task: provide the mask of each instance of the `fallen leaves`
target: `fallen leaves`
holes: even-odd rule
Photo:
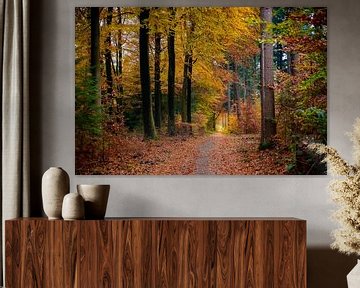
[[[97,159],[84,159],[84,157],[76,157],[81,160],[76,162],[76,174],[89,175],[184,175],[195,174],[196,167],[195,163],[198,153],[198,146],[205,140],[206,136],[188,137],[179,136],[171,137],[162,135],[160,140],[152,140],[144,141],[141,135],[132,134],[117,136],[107,136],[108,145],[104,152],[104,156]]]
[[[279,175],[286,174],[286,163],[291,157],[291,153],[282,149],[271,149],[259,151],[258,146],[259,146],[260,136],[257,134],[246,134],[233,136],[218,133],[213,135],[214,147],[212,155],[209,162],[210,169],[210,174],[225,175]]]
[[[255,134],[236,135],[235,136],[216,133],[212,135],[198,136],[178,136],[172,137],[161,135],[160,140],[144,141],[141,135],[133,134],[117,135],[107,135],[106,141],[98,141],[104,146],[94,159],[88,154],[76,155],[76,174],[87,175],[197,175],[201,174],[232,175],[273,175],[286,174],[286,161],[291,157],[290,152],[280,149],[258,151],[259,136]]]

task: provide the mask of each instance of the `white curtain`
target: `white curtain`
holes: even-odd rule
[[[1,67],[0,71],[1,99],[1,131],[2,135],[1,150],[1,156],[2,168],[1,172],[2,226],[2,267],[1,271],[4,271],[5,256],[4,251],[4,221],[12,218],[29,216],[29,177],[30,173],[29,168],[29,112],[28,75],[29,19],[29,0],[0,0],[0,59]],[[2,277],[2,281],[6,277]]]

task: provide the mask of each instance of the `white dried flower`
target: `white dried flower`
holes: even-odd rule
[[[353,155],[355,163],[355,165],[360,166],[360,118],[357,118],[353,127],[353,131],[350,135],[350,138],[353,143]]]
[[[331,198],[339,206],[338,210],[333,213],[332,218],[343,226],[332,233],[334,240],[331,247],[347,254],[355,254],[360,255],[360,118],[358,118],[354,125],[353,132],[349,135],[353,144],[353,153],[355,165],[351,165],[344,160],[334,148],[321,144],[312,144],[308,145],[309,149],[313,150],[317,153],[325,156],[324,160],[329,166],[331,173],[336,177],[330,182],[329,187],[331,191]]]

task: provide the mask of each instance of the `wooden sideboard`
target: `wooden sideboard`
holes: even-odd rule
[[[55,288],[72,287],[97,288],[104,287],[159,288],[163,287],[176,288],[194,287],[255,288],[306,288],[306,221],[292,218],[133,218],[120,218],[101,220],[85,220],[77,221],[49,220],[42,218],[23,218],[5,221],[6,265],[6,288],[35,287]]]

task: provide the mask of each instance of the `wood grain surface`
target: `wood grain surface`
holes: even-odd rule
[[[97,288],[101,287],[158,288],[210,287],[243,288],[302,288],[306,287],[306,221],[294,219],[167,219],[122,219],[69,221],[25,218],[6,221],[6,287],[72,287]]]

